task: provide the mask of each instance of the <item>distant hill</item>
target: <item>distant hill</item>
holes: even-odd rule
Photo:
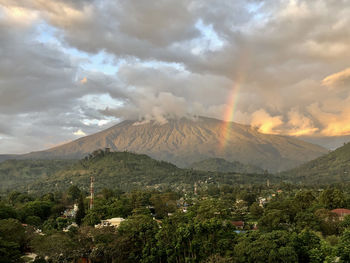
[[[58,171],[65,168],[74,163],[74,161],[70,160],[8,160],[0,163],[0,192],[4,192],[7,190],[27,190],[26,186],[31,184],[42,180],[46,180],[54,175]]]
[[[216,172],[231,173],[243,173],[248,174],[246,173],[263,174],[264,170],[258,167],[253,165],[243,164],[237,161],[230,162],[225,160],[226,159],[218,158],[211,158],[202,161],[196,162],[190,165],[189,168],[191,168],[195,170],[206,171]]]
[[[15,159],[19,157],[18,156],[14,154],[10,155],[12,154],[0,154],[0,162],[7,160]]]
[[[161,124],[153,121],[145,123],[134,121],[124,121],[110,128],[95,134],[87,136],[63,145],[43,151],[26,154],[17,158],[44,159],[80,159],[96,149],[108,147],[115,151],[127,151],[149,155],[153,158],[170,162],[180,167],[186,167],[192,163],[211,158],[222,158],[229,161],[238,161],[242,163],[248,163],[274,172],[289,169],[327,153],[326,149],[316,145],[302,141],[292,137],[263,134],[256,129],[249,126],[230,122],[226,122],[210,118],[200,117],[196,119],[189,119],[185,118],[169,120],[167,123]]]
[[[294,182],[299,182],[311,184],[326,184],[331,183],[350,182],[350,143],[348,143],[343,146],[333,151],[328,154],[318,158],[303,165],[297,168],[281,173],[282,177]]]
[[[271,175],[267,175],[227,173],[216,173],[200,171],[195,171],[188,169],[181,169],[170,163],[162,161],[155,160],[146,155],[129,153],[130,152],[115,152],[107,153],[103,151],[97,151],[80,161],[74,162],[43,160],[39,161],[33,160],[12,160],[4,162],[0,164],[0,176],[4,185],[0,188],[1,192],[13,190],[34,192],[35,193],[54,192],[67,189],[72,184],[77,185],[85,191],[89,191],[90,178],[92,175],[95,179],[95,187],[97,192],[103,188],[118,188],[127,191],[139,188],[143,189],[148,187],[165,188],[171,187],[178,189],[185,187],[192,188],[195,182],[204,182],[226,184],[253,184],[264,183],[268,179],[272,182],[278,181],[277,177]]]

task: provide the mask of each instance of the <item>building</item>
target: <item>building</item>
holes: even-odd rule
[[[350,210],[348,209],[340,208],[335,209],[331,210],[331,212],[336,214],[338,217],[340,221],[344,220],[345,216],[350,215]]]
[[[244,221],[232,221],[231,223],[238,229],[243,229],[244,227]]]
[[[112,227],[118,228],[122,221],[126,220],[122,218],[110,218],[112,219],[101,220],[101,223],[97,225],[95,225],[95,228],[100,228],[110,226],[114,226]]]
[[[63,217],[68,218],[73,218],[75,217],[78,210],[78,205],[76,204],[75,203],[72,209],[66,209],[63,213]]]

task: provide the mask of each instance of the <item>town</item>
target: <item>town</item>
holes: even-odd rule
[[[239,186],[219,185],[203,182],[196,183],[190,192],[178,192],[171,190],[161,191],[154,189],[126,192],[116,189],[103,189],[95,194],[93,185],[99,183],[91,177],[89,193],[82,191],[75,185],[70,186],[66,192],[31,195],[25,193],[13,192],[2,198],[0,208],[0,233],[7,233],[2,241],[7,247],[7,256],[28,262],[188,262],[204,262],[269,262],[323,262],[327,260],[348,260],[344,249],[350,246],[348,238],[350,222],[350,195],[346,187],[330,187],[323,189],[285,184],[271,185],[268,181],[265,185],[247,186]],[[272,247],[275,252],[270,254]]]

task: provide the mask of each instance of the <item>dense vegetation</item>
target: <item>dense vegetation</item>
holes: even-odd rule
[[[129,191],[133,189],[142,189],[146,187],[155,187],[159,189],[165,189],[170,187],[174,189],[192,189],[194,183],[202,183],[206,182],[232,184],[253,184],[262,183],[269,179],[272,182],[276,181],[275,177],[271,175],[232,173],[225,173],[198,171],[190,169],[181,169],[167,162],[155,160],[145,155],[135,154],[128,152],[107,152],[99,150],[82,160],[74,163],[65,161],[51,161],[47,160],[35,161],[24,160],[0,162],[0,175],[4,183],[2,191],[14,189],[33,193],[38,192],[52,192],[60,190],[66,190],[70,185],[74,184],[87,191],[89,189],[90,177],[94,176],[97,183],[97,190],[107,187],[117,187],[125,191]]]
[[[89,201],[86,194],[76,186],[71,186],[67,191],[34,196],[14,191],[0,201],[0,262],[21,262],[25,260],[24,253],[34,253],[38,256],[34,262],[71,262],[88,258],[92,262],[256,262],[350,262],[350,216],[342,220],[329,210],[336,208],[350,208],[350,192],[340,188],[331,187],[323,190],[310,188],[296,188],[291,185],[284,184],[270,188],[265,186],[242,187],[225,185],[202,185],[197,191],[197,195],[193,192],[180,193],[169,190],[161,191],[154,190],[136,191],[124,193],[117,189],[104,189],[97,194],[93,209],[87,209]],[[104,218],[121,217],[126,218],[118,228],[110,227],[94,228]],[[79,210],[74,217],[64,217],[62,212],[71,207],[74,203],[78,204]],[[235,226],[238,221],[244,221],[243,229],[237,230]],[[264,203],[259,205],[259,200],[265,199]],[[79,224],[72,225],[73,220]]]
[[[34,252],[37,256],[34,262],[80,262],[85,259],[94,262],[242,262],[350,262],[350,216],[340,217],[331,210],[338,208],[350,208],[350,185],[336,176],[344,167],[350,156],[348,144],[328,155],[304,166],[327,170],[323,162],[328,162],[330,170],[317,182],[316,172],[295,181],[309,182],[313,178],[314,184],[296,185],[284,182],[278,177],[266,174],[249,174],[196,171],[189,169],[181,169],[169,163],[154,160],[147,156],[124,152],[97,151],[80,161],[7,161],[0,164],[0,176],[4,183],[0,203],[0,262],[20,262],[29,261],[28,254]],[[102,220],[116,217],[125,218],[119,227],[94,227]],[[89,197],[88,190],[91,176],[95,177],[95,198],[93,208],[89,209]],[[282,178],[290,180],[292,174],[284,173]],[[336,181],[340,184],[329,184]]]
[[[299,167],[283,173],[281,174],[282,178],[294,183],[313,184],[324,184],[333,183],[350,182],[350,143],[348,143],[343,146],[333,151],[328,154],[318,158],[303,165]]]
[[[224,173],[233,173],[254,174],[262,174],[266,172],[268,172],[256,166],[247,164],[243,164],[237,161],[230,162],[224,159],[220,158],[211,158],[202,161],[196,162],[190,165],[190,168],[201,171],[219,172]]]
[[[0,192],[7,191],[11,189],[17,189],[26,190],[28,185],[41,180],[45,180],[53,176],[59,170],[64,169],[74,163],[76,161],[70,160],[8,160],[0,163]]]

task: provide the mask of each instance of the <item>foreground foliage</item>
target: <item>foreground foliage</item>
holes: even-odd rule
[[[73,185],[67,191],[34,196],[18,192],[12,192],[0,201],[0,262],[22,262],[24,253],[33,252],[37,255],[36,262],[72,262],[86,258],[93,262],[255,262],[350,262],[350,216],[342,220],[330,211],[336,205],[340,205],[344,208],[350,208],[350,193],[340,188],[329,187],[323,190],[310,188],[301,189],[292,185],[240,187],[207,185],[200,188],[197,193],[191,192],[182,193],[169,190],[162,191],[150,190],[123,192],[117,189],[103,189],[96,196],[93,209],[87,210],[88,198],[79,187]],[[121,217],[126,218],[118,228],[112,227],[95,228],[94,225],[106,218]],[[63,217],[62,212],[76,203],[85,213],[78,213],[73,217]],[[235,222],[244,222],[244,228],[237,230]],[[267,200],[261,207],[258,202],[263,197]],[[80,219],[80,226],[70,224]]]

